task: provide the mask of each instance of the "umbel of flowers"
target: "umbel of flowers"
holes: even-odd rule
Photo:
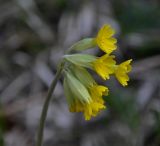
[[[64,59],[67,64],[64,71],[64,90],[67,100],[69,107],[70,112],[83,112],[85,120],[89,120],[93,117],[97,115],[100,111],[106,108],[105,103],[102,96],[107,96],[109,91],[107,87],[97,84],[93,77],[88,71],[89,68],[94,71],[104,80],[108,80],[112,74],[114,75],[122,86],[126,86],[129,79],[128,74],[131,70],[131,63],[132,59],[126,61],[121,63],[122,64],[117,64],[115,60],[115,56],[111,54],[117,48],[116,44],[117,40],[113,36],[115,33],[114,29],[109,25],[104,25],[99,31],[95,38],[90,38],[84,39],[78,42],[71,47],[71,50],[76,50],[81,51],[92,48],[97,46],[104,52],[103,56],[99,57],[87,54],[77,53],[79,54],[64,55]]]

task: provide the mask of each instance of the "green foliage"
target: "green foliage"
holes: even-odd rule
[[[139,125],[139,119],[140,121],[139,117],[138,110],[137,112],[135,101],[133,97],[123,96],[122,97],[122,93],[118,93],[120,94],[111,94],[107,97],[105,98],[108,104],[109,104],[109,108],[111,109],[111,114],[113,114],[112,116],[118,120],[119,120],[126,123],[129,127],[133,128],[133,129],[138,127]]]
[[[118,20],[121,25],[123,33],[127,33],[136,31],[148,29],[154,27],[155,27],[158,29],[160,25],[160,19],[157,18],[160,18],[160,10],[158,6],[158,5],[153,4],[145,1],[137,0],[132,0],[128,1],[125,3],[121,0],[118,1],[114,0],[113,3],[114,9]]]

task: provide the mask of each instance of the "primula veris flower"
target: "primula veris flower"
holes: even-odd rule
[[[104,95],[108,95],[108,88],[100,85],[93,85],[89,90],[91,95],[92,101],[85,105],[84,112],[84,116],[86,120],[91,120],[89,119],[93,116],[95,117],[101,110],[106,108],[105,104],[104,106],[104,101],[102,97]]]
[[[132,60],[128,60],[116,66],[115,56],[110,54],[116,49],[116,44],[117,40],[113,36],[115,32],[113,28],[109,25],[104,25],[99,31],[96,38],[90,38],[84,39],[74,44],[70,49],[71,50],[80,51],[88,49],[97,46],[106,53],[102,57],[97,57],[93,55],[85,54],[78,54],[64,55],[64,59],[67,63],[65,71],[64,84],[64,89],[67,100],[69,107],[70,112],[83,112],[85,120],[89,120],[93,117],[97,115],[102,110],[106,108],[105,103],[102,96],[107,96],[109,91],[107,87],[100,85],[98,85],[91,75],[87,70],[88,69],[94,70],[102,79],[106,80],[110,78],[110,75],[115,75],[119,82],[125,87],[128,83],[129,79],[128,74],[131,70],[131,66],[130,64]]]
[[[73,89],[73,84],[70,84],[72,79],[67,77],[64,80],[64,85],[65,95],[66,95],[69,107],[69,110],[72,112],[83,112],[85,120],[91,120],[89,119],[93,116],[96,116],[101,110],[106,108],[104,101],[102,97],[104,95],[108,95],[108,88],[104,86],[100,85],[97,85],[97,84],[90,74],[84,68],[78,67],[75,66],[75,70],[73,71],[71,68],[71,72],[74,72],[76,80],[78,80],[85,88],[85,90],[87,90],[90,96],[89,100],[85,100],[80,99],[83,97],[79,97],[78,98],[79,94],[74,92]],[[74,88],[79,88],[79,86],[75,85],[74,84]],[[78,90],[80,89],[75,89]],[[73,76],[72,74],[71,76]],[[83,92],[82,90],[81,92]],[[77,77],[79,78],[76,78]]]
[[[110,55],[106,54],[104,55],[93,62],[93,65],[95,70],[104,80],[109,79],[109,75],[114,73],[114,70],[116,62],[114,59],[115,57],[114,55]]]
[[[115,71],[115,75],[119,82],[124,86],[128,85],[128,83],[127,83],[129,80],[129,78],[127,74],[128,73],[131,71],[131,65],[130,64],[132,60],[131,58],[130,60],[128,60],[122,63],[116,67]]]
[[[71,51],[75,50],[73,51],[81,51],[93,48],[97,46],[104,52],[108,54],[112,53],[117,47],[116,44],[117,40],[112,36],[115,34],[115,30],[109,25],[108,26],[107,24],[103,26],[99,31],[96,37],[94,38],[89,38],[83,39],[72,45],[69,50]]]
[[[72,55],[65,55],[66,60],[72,63],[77,66],[84,67],[91,69],[97,72],[97,74],[101,76],[104,80],[109,79],[109,75],[114,73],[116,62],[114,59],[116,57],[113,55],[106,54],[100,57],[96,57],[91,55],[81,54],[74,54]]]
[[[109,89],[103,86],[95,85],[91,87],[90,88],[89,90],[91,97],[92,100],[89,102],[83,103],[79,100],[77,100],[79,99],[75,97],[77,96],[71,96],[67,98],[72,98],[72,102],[69,103],[69,108],[70,112],[83,112],[84,114],[85,121],[86,120],[90,120],[92,116],[95,117],[101,110],[106,108],[105,103],[104,105],[104,101],[102,97],[103,95],[107,95],[108,90]]]
[[[99,30],[98,34],[96,38],[96,42],[100,49],[106,53],[110,54],[112,52],[117,48],[115,44],[117,41],[116,39],[111,36],[113,36],[115,32],[113,28],[109,25],[105,25]]]

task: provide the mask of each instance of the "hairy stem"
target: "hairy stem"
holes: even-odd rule
[[[43,137],[43,133],[45,122],[47,115],[47,113],[50,101],[55,88],[58,81],[60,77],[64,66],[64,62],[62,61],[59,65],[54,79],[51,84],[50,88],[49,88],[47,96],[44,103],[41,115],[40,120],[38,131],[37,138],[36,146],[42,146]]]

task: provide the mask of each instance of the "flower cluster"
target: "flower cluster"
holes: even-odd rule
[[[73,45],[71,49],[74,50],[78,50],[80,51],[98,46],[105,54],[103,56],[99,57],[94,56],[87,54],[78,54],[64,55],[64,59],[68,62],[67,66],[65,70],[64,85],[64,89],[65,93],[69,106],[69,110],[72,112],[83,112],[86,120],[90,120],[91,116],[96,116],[101,110],[106,108],[105,101],[104,103],[103,96],[108,96],[108,88],[102,85],[98,85],[91,75],[88,71],[87,69],[90,69],[96,72],[102,79],[106,80],[110,78],[110,75],[115,75],[115,76],[120,83],[124,86],[128,85],[129,78],[127,74],[131,71],[131,67],[130,62],[131,64],[132,59],[126,61],[121,63],[122,64],[117,65],[115,60],[115,56],[110,54],[117,48],[116,43],[117,41],[113,36],[115,32],[113,28],[112,29],[110,25],[104,25],[99,31],[96,37],[95,38],[91,38],[85,39]]]

